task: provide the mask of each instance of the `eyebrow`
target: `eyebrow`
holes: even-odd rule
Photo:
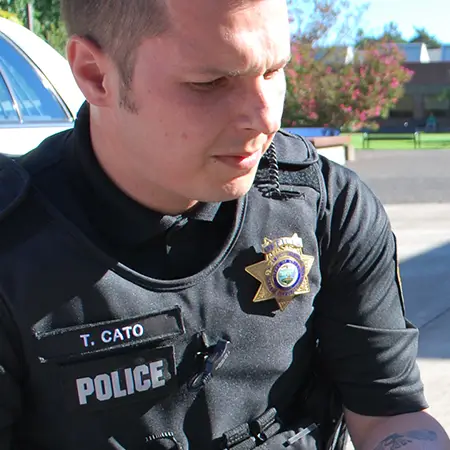
[[[251,73],[252,69],[244,71],[240,70],[233,70],[229,71],[212,67],[201,67],[195,71],[203,75],[210,75],[224,77],[231,77],[229,78],[241,76],[247,73]],[[280,60],[272,66],[273,68],[277,67],[284,67],[293,59],[291,54],[286,57]],[[267,69],[270,70],[272,69]]]

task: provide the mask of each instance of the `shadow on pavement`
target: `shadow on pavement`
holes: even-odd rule
[[[400,265],[401,274],[406,306],[406,315],[421,331],[419,351],[419,356],[423,358],[450,358],[450,244],[446,244],[427,252],[403,261]]]

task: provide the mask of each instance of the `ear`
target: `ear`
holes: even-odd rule
[[[76,36],[72,36],[67,45],[67,57],[77,84],[89,103],[98,106],[108,106],[113,100],[114,94],[111,88],[111,83],[107,82],[109,78],[114,78],[115,67],[108,56],[94,43],[87,39]]]

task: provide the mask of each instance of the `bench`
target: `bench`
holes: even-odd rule
[[[387,133],[371,132],[367,132],[363,133],[363,148],[369,148],[370,141],[389,140],[409,140],[413,141],[414,148],[420,147],[421,143],[421,139],[420,132],[416,132],[406,133]]]

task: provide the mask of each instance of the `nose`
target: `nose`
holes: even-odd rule
[[[239,110],[239,127],[245,129],[268,135],[275,133],[281,127],[281,119],[283,111],[285,91],[285,85],[277,81],[263,78],[245,85],[244,92],[241,92],[237,101],[240,105]]]

